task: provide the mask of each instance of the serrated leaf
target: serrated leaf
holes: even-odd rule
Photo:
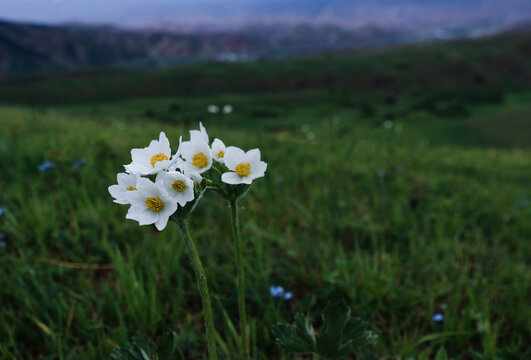
[[[329,302],[325,308],[321,316],[323,320],[323,328],[317,339],[317,352],[324,357],[328,357],[335,358],[340,356],[343,339],[343,331],[350,319],[350,308],[343,302]]]
[[[172,360],[176,359],[176,354],[180,353],[180,358],[184,358],[184,357],[178,346],[178,337],[176,333],[171,331],[159,338],[157,344],[156,344],[144,336],[139,335],[133,336],[128,344],[122,348],[115,348],[109,357],[113,360]]]
[[[365,350],[374,345],[377,338],[375,334],[369,330],[367,323],[358,318],[351,318],[351,314],[350,309],[345,302],[330,302],[324,310],[321,316],[323,320],[323,327],[320,334],[316,335],[314,330],[307,318],[300,314],[296,315],[295,321],[292,325],[280,324],[273,330],[278,344],[286,350],[299,353],[313,353],[325,358],[335,359],[347,356],[353,352],[360,352]]]
[[[295,317],[295,323],[290,325],[286,324],[278,324],[273,330],[276,341],[279,345],[289,351],[299,353],[308,353],[316,351],[316,345],[315,332],[307,317],[301,314],[297,314]]]

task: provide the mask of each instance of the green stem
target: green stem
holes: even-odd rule
[[[203,267],[195,246],[195,244],[190,233],[187,221],[183,219],[178,219],[176,222],[182,235],[195,274],[197,285],[199,289],[202,302],[204,322],[205,324],[209,356],[209,360],[217,360],[215,333],[211,304],[207,282]]]
[[[243,261],[243,256],[242,245],[240,235],[238,215],[238,199],[231,199],[230,203],[231,211],[232,229],[233,237],[236,247],[237,272],[238,284],[238,304],[240,325],[241,341],[241,351],[243,352],[242,359],[247,360],[249,359],[249,350],[247,344],[247,326],[245,306],[245,281]]]

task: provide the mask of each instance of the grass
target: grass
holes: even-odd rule
[[[505,92],[501,101],[477,103],[463,99],[466,112],[446,116],[441,101],[430,107],[412,106],[408,96],[388,105],[374,100],[363,104],[339,101],[326,90],[309,89],[282,93],[262,92],[148,96],[31,107],[4,105],[0,108],[0,186],[0,206],[8,207],[0,222],[7,246],[0,248],[0,300],[0,355],[1,359],[103,359],[117,346],[122,346],[137,332],[154,339],[170,328],[176,331],[186,359],[202,358],[205,350],[199,296],[177,227],[171,224],[162,233],[125,219],[126,207],[113,204],[106,188],[115,182],[115,176],[130,159],[130,148],[144,147],[164,129],[175,148],[179,137],[202,120],[211,136],[243,148],[259,147],[269,165],[266,177],[256,182],[240,208],[247,285],[247,305],[252,355],[257,359],[293,358],[275,346],[270,329],[279,321],[291,321],[296,311],[317,315],[331,298],[344,297],[356,315],[370,321],[381,338],[373,357],[431,359],[443,345],[451,359],[521,359],[530,355],[530,271],[531,206],[520,206],[521,199],[530,199],[531,161],[529,126],[531,92]],[[227,206],[215,194],[205,196],[190,223],[209,281],[222,356],[235,358],[237,319],[236,273]],[[290,301],[277,301],[269,295],[269,285],[281,285],[295,295]],[[234,114],[209,116],[205,110],[209,103],[234,105]],[[56,161],[56,168],[38,173],[37,166],[45,160]],[[444,323],[436,324],[430,320],[435,313],[444,313]],[[73,162],[83,156],[88,163],[74,170]],[[385,120],[393,122],[390,130],[381,126]],[[100,265],[87,270],[86,263]]]

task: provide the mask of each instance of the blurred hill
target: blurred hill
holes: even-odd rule
[[[354,31],[335,26],[302,24],[292,25],[259,25],[249,26],[236,30],[228,30],[204,33],[177,33],[166,30],[128,30],[107,26],[63,25],[59,26],[39,25],[7,22],[3,21],[0,25],[0,77],[7,77],[70,70],[117,66],[140,67],[154,67],[171,65],[176,63],[201,60],[244,61],[249,59],[282,57],[287,56],[372,47],[407,42],[411,37],[406,31],[370,26],[365,26]]]
[[[85,103],[147,97],[205,95],[212,94],[317,92],[342,104],[361,104],[365,101],[372,103],[402,103],[410,109],[422,109],[442,115],[466,112],[466,106],[471,103],[492,102],[501,101],[506,93],[531,89],[531,34],[505,34],[477,40],[461,40],[442,43],[409,45],[390,49],[330,55],[315,55],[293,59],[231,63],[210,62],[156,70],[136,69],[109,69],[64,73],[4,80],[0,82],[0,101],[6,103],[37,104],[52,104]],[[130,53],[135,53],[135,47],[131,46]],[[371,109],[361,109],[369,114]],[[116,40],[122,35],[118,32]]]

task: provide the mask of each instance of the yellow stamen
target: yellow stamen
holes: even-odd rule
[[[208,159],[207,158],[203,152],[199,152],[193,156],[192,163],[195,166],[201,168],[205,167],[208,163]]]
[[[154,167],[155,167],[156,162],[162,161],[164,160],[168,160],[168,156],[167,155],[163,153],[159,153],[152,156],[150,161],[153,168]]]
[[[225,151],[221,150],[217,153],[218,158],[223,158],[224,156],[224,152]]]
[[[164,204],[162,200],[160,198],[156,197],[150,197],[146,199],[145,203],[148,208],[152,211],[155,212],[159,212],[164,208]]]
[[[237,175],[241,176],[245,176],[249,175],[250,171],[250,164],[248,163],[241,163],[237,165],[235,170]]]
[[[175,191],[179,192],[183,192],[186,188],[185,182],[181,180],[177,180],[172,183],[172,187]]]
[[[126,188],[126,190],[131,191],[137,190],[136,187],[132,186],[130,186]]]

